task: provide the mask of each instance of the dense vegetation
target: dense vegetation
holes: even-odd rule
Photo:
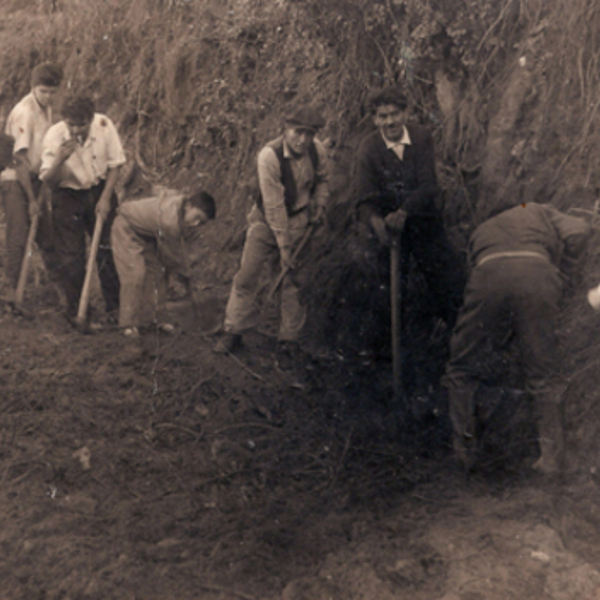
[[[455,203],[470,210],[500,194],[519,194],[526,198],[592,198],[599,185],[600,140],[595,127],[599,102],[599,16],[593,0],[436,0],[132,0],[124,3],[113,0],[12,0],[5,4],[2,21],[0,106],[4,115],[27,88],[30,68],[41,59],[64,63],[70,88],[93,93],[100,108],[116,120],[132,154],[159,178],[190,183],[197,177],[215,186],[236,206],[242,184],[249,176],[257,147],[278,128],[281,116],[293,105],[308,99],[321,107],[330,122],[325,135],[342,145],[362,121],[364,98],[371,88],[396,81],[404,86],[414,106],[416,117],[435,128],[440,154],[440,174]]]

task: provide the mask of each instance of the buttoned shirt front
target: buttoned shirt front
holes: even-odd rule
[[[44,136],[52,125],[52,111],[50,107],[44,108],[39,104],[32,91],[20,101],[12,110],[6,122],[5,132],[14,138],[15,142],[14,149],[15,154],[23,150],[27,151],[27,156],[32,173],[38,174],[40,169],[43,143]],[[14,181],[18,179],[14,169],[6,169],[0,176],[2,181]]]
[[[60,170],[58,187],[80,190],[89,189],[104,180],[109,169],[118,167],[126,162],[124,151],[116,128],[111,120],[105,115],[97,113],[93,117],[88,136],[83,145],[79,145],[73,153],[63,164]],[[71,138],[67,123],[61,121],[49,129],[44,140],[40,173],[41,180],[52,166],[62,143]]]
[[[400,160],[403,160],[404,156],[404,150],[406,145],[412,144],[409,133],[406,127],[404,125],[402,138],[398,142],[393,142],[389,140],[382,134],[383,139],[385,144],[387,148],[393,150]]]

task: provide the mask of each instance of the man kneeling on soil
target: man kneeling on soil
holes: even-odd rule
[[[477,390],[488,374],[490,353],[498,350],[512,338],[519,346],[521,363],[527,390],[534,400],[537,414],[541,455],[533,467],[544,474],[556,473],[561,469],[564,458],[563,392],[565,388],[561,372],[561,360],[556,330],[560,301],[564,286],[576,272],[577,263],[585,251],[591,232],[590,226],[581,219],[565,215],[549,205],[527,203],[498,212],[475,230],[470,240],[469,251],[472,270],[451,342],[451,355],[446,374],[446,383],[449,389],[450,415],[454,431],[453,445],[458,459],[467,470],[473,466],[478,451]]]
[[[139,337],[139,326],[155,324],[159,330],[169,333],[175,330],[166,320],[166,306],[167,276],[169,272],[182,275],[193,300],[193,277],[197,272],[198,243],[201,239],[199,228],[208,221],[214,219],[216,211],[214,199],[206,192],[200,191],[188,196],[171,190],[163,190],[159,195],[125,202],[120,206],[112,228],[111,237],[114,258],[120,281],[120,297],[119,326],[127,337]]]
[[[298,340],[306,318],[306,311],[300,300],[301,291],[304,286],[307,272],[300,263],[292,265],[292,256],[312,227],[323,221],[328,195],[328,161],[325,148],[314,136],[325,124],[324,118],[313,108],[306,106],[286,118],[283,135],[264,146],[258,155],[258,172],[260,196],[248,216],[248,227],[240,268],[234,279],[226,309],[224,328],[225,336],[214,350],[234,352],[241,346],[242,332],[254,324],[257,310],[256,303],[261,273],[264,267],[279,260],[282,271],[287,270],[281,284],[281,315],[278,337],[279,343],[278,350],[279,364],[283,369],[295,366],[299,350]],[[303,248],[304,256],[310,253]]]

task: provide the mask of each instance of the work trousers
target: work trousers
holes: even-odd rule
[[[86,190],[76,190],[68,188],[55,188],[52,192],[52,208],[56,256],[59,281],[65,293],[69,314],[76,315],[85,276],[86,260],[86,231],[91,238],[93,234],[96,219],[95,208],[104,188],[104,182]],[[114,193],[111,202],[111,210],[103,226],[96,260],[101,289],[107,312],[112,312],[119,307],[119,282],[110,245],[110,231],[118,201]]]
[[[419,270],[423,275],[426,282],[428,294],[423,300],[431,307],[431,313],[436,315],[443,319],[449,329],[454,326],[459,308],[462,302],[465,281],[464,268],[456,252],[452,247],[446,234],[441,218],[434,216],[415,216],[407,217],[401,236],[401,265],[403,286],[405,289],[410,263],[408,259],[412,256]],[[386,259],[390,253],[385,253]]]
[[[123,216],[117,215],[112,226],[111,239],[114,259],[120,282],[119,326],[124,328],[144,326],[164,321],[166,313],[167,272],[161,261],[156,241],[153,237],[145,238],[137,234]]]
[[[542,411],[549,398],[560,401],[560,395],[553,392],[561,385],[559,343],[555,332],[562,288],[561,276],[555,267],[542,258],[501,258],[492,260],[474,268],[467,285],[464,302],[451,341],[450,358],[445,377],[450,399],[450,415],[456,434],[474,434],[475,395],[480,384],[490,380],[494,374],[489,369],[495,363],[493,355],[511,342],[518,344],[520,359],[527,390],[534,398]]]
[[[17,285],[24,256],[30,226],[29,209],[29,203],[26,193],[19,181],[14,180],[1,182],[1,189],[6,221],[6,275],[9,285],[14,289]],[[45,266],[51,277],[53,268],[52,240],[49,214],[47,205],[44,200],[41,205],[41,210],[36,239],[37,244],[41,251]],[[38,197],[42,186],[41,182],[36,176],[32,176],[32,186],[34,194]]]
[[[239,333],[255,325],[258,315],[257,298],[261,276],[266,266],[271,274],[275,273],[280,256],[275,236],[259,210],[255,206],[248,217],[248,228],[239,271],[235,276],[226,309],[224,329],[233,333]],[[289,271],[282,280],[280,290],[281,294],[280,321],[278,339],[282,341],[297,341],[306,319],[306,310],[300,298],[301,291],[307,282],[307,270],[300,261],[297,266]],[[308,211],[305,210],[289,219],[289,236],[292,254],[310,225]],[[306,246],[303,251],[303,256],[307,256],[310,250]]]

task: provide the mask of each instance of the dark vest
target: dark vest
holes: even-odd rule
[[[297,200],[297,188],[291,165],[290,160],[284,156],[283,139],[272,147],[280,163],[281,181],[284,188],[284,202],[288,216],[294,216],[298,211],[294,210]],[[313,183],[310,192],[312,194],[316,188],[318,181],[317,173],[319,166],[319,156],[315,144],[311,143],[308,148],[308,154],[315,174]],[[264,213],[264,205],[262,195],[259,190],[256,200],[257,207]]]

